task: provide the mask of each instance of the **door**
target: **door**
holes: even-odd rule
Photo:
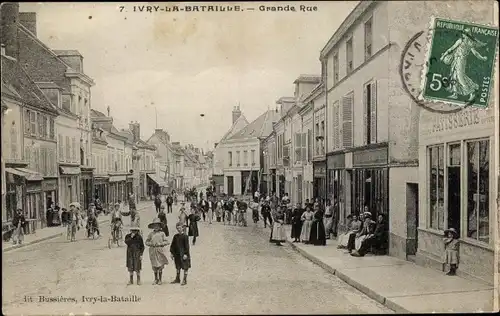
[[[419,223],[418,200],[418,184],[414,183],[407,183],[406,190],[406,202],[407,224],[407,246],[406,253],[407,251],[407,256],[411,255],[415,255],[418,247],[418,229]]]
[[[228,188],[227,193],[230,197],[231,196],[234,194],[234,180],[233,176],[228,176],[227,178]]]
[[[299,174],[297,178],[298,194],[298,203],[302,204],[303,196],[303,182],[302,175]]]

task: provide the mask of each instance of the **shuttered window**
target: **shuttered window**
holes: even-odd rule
[[[302,161],[305,162],[307,162],[307,153],[308,149],[307,148],[307,139],[308,135],[307,133],[303,133],[301,134],[302,139],[301,144],[302,142],[301,153]]]
[[[363,128],[364,132],[363,137],[363,144],[372,144],[377,142],[377,99],[376,82],[370,82],[364,86],[363,95],[363,105],[364,110],[363,117]]]
[[[55,136],[55,123],[53,118],[50,118],[49,126],[50,124],[49,131],[49,138],[52,140],[54,140]]]
[[[73,136],[72,141],[72,161],[75,162],[76,160],[76,140]]]
[[[312,149],[313,143],[312,134],[312,130],[310,129],[308,129],[307,134],[307,159],[310,163],[312,160]]]
[[[63,161],[64,159],[64,149],[63,138],[61,134],[59,134],[58,137],[58,145],[59,157],[58,155],[59,161]]]
[[[295,157],[294,162],[297,163],[301,161],[302,160],[301,155],[301,150],[302,146],[301,141],[301,135],[300,133],[296,133],[295,136]]]
[[[349,148],[353,146],[353,103],[354,95],[351,91],[347,96],[343,97],[342,102],[342,142],[344,148]]]
[[[332,118],[333,126],[333,146],[334,150],[338,149],[341,147],[340,140],[340,116],[339,118],[340,110],[340,105],[339,101],[335,101],[333,105],[333,120]]]
[[[29,110],[25,110],[24,113],[24,134],[29,136],[31,127],[30,120],[30,112]]]
[[[71,155],[70,157],[71,151],[70,139],[69,136],[66,136],[65,139],[65,151],[66,149],[65,156],[65,161],[69,162],[71,159]]]

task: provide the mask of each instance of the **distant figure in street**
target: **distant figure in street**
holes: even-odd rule
[[[456,275],[456,271],[458,267],[459,261],[459,248],[458,233],[454,228],[450,228],[445,231],[445,236],[443,239],[445,251],[444,254],[444,260],[443,260],[445,264],[449,265],[450,269],[446,275],[452,276]]]
[[[154,202],[155,208],[157,213],[159,213],[161,204],[162,204],[161,198],[159,194],[158,193],[155,197]]]
[[[185,234],[184,224],[180,222],[176,224],[177,233],[173,237],[172,242],[170,246],[171,259],[174,261],[176,270],[176,276],[175,280],[170,283],[175,284],[180,283],[180,272],[181,268],[184,272],[183,279],[181,285],[187,285],[187,277],[189,268],[191,268],[191,262],[189,242],[188,238]]]
[[[209,222],[209,224],[212,224],[213,216],[214,207],[214,203],[212,198],[210,198],[207,203],[208,204],[207,209],[207,214]]]
[[[266,199],[266,200],[262,202],[261,207],[261,213],[264,223],[264,228],[268,227],[267,226],[268,221],[269,223],[269,225],[272,229],[273,223],[271,215],[271,210],[270,201]]]
[[[250,207],[252,211],[252,216],[254,224],[257,225],[257,224],[259,220],[259,207],[258,198],[255,198],[255,196],[253,202],[250,203]]]
[[[302,225],[301,230],[300,240],[306,244],[309,244],[310,237],[311,233],[311,229],[313,220],[314,213],[310,204],[306,207],[306,208],[304,213],[301,216]]]
[[[81,219],[79,214],[75,203],[71,203],[70,205],[70,209],[69,213],[68,222],[67,239],[68,239],[72,242],[76,241],[76,231],[79,230],[81,224],[80,221]]]
[[[68,225],[69,219],[68,221],[69,214],[67,209],[66,208],[62,208],[61,211],[61,218],[62,226],[65,227]]]
[[[136,210],[136,204],[135,195],[131,192],[129,195],[128,202],[130,211],[131,210]]]
[[[49,227],[53,226],[52,221],[53,218],[54,204],[50,199],[49,201],[46,212],[46,219],[47,227]]]
[[[24,240],[24,230],[26,223],[25,217],[23,213],[24,213],[22,209],[17,209],[16,214],[15,212],[12,222],[13,227],[14,225],[14,232],[12,238],[13,244],[21,244]]]
[[[178,218],[180,223],[181,223],[185,226],[187,226],[188,222],[188,218],[187,220],[188,214],[186,212],[185,208],[184,203],[181,203],[181,206],[179,214],[179,218]]]
[[[149,252],[150,260],[154,274],[155,279],[152,285],[162,285],[162,271],[164,266],[168,264],[168,257],[166,251],[165,246],[169,245],[167,237],[162,229],[162,223],[159,218],[155,218],[148,226],[149,229],[153,229],[153,231],[149,234],[145,243],[149,248]]]
[[[286,238],[286,236],[284,226],[285,207],[281,206],[278,210],[273,211],[273,227],[271,233],[270,242],[274,242],[277,246],[282,246],[281,242],[285,242]]]
[[[162,223],[163,227],[162,229],[166,236],[168,237],[169,235],[169,231],[168,227],[167,218],[165,212],[165,206],[163,205],[161,205],[160,210],[159,214],[158,212],[158,217]]]
[[[216,214],[216,218],[217,222],[221,222],[221,221],[223,214],[223,202],[220,200],[216,202],[216,208],[215,212]]]
[[[311,232],[309,240],[311,244],[318,246],[325,246],[326,244],[326,239],[325,228],[323,220],[324,214],[323,210],[318,206],[320,205],[316,205],[312,223]]]
[[[137,281],[137,285],[141,284],[140,276],[140,272],[142,268],[142,256],[145,249],[144,243],[141,234],[139,233],[140,227],[134,225],[130,227],[130,233],[125,236],[125,244],[127,245],[126,260],[126,265],[129,272],[129,280],[128,285],[133,285],[133,273],[136,272]]]
[[[190,213],[187,218],[188,220],[188,236],[192,236],[193,238],[192,242],[194,246],[199,235],[198,224],[196,223],[200,220],[200,216],[197,214],[196,210],[196,206],[193,205],[191,208]]]
[[[206,214],[208,211],[209,206],[207,201],[202,197],[200,197],[201,201],[199,203],[199,208],[202,214],[203,220],[204,222],[206,219]],[[203,195],[199,195],[201,196]]]
[[[300,203],[297,203],[296,207],[293,211],[291,215],[291,225],[292,223],[291,238],[295,240],[292,242],[300,242],[301,233],[302,225],[301,217],[302,217],[303,210]]]
[[[330,239],[332,233],[333,233],[332,229],[333,225],[333,207],[331,204],[331,200],[329,199],[327,199],[326,206],[326,208],[324,216],[324,222],[326,237],[326,239]]]
[[[172,206],[174,201],[170,193],[167,197],[166,201],[167,207],[167,213],[172,213]]]

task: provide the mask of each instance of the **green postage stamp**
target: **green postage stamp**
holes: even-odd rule
[[[440,102],[462,106],[473,106],[483,108],[488,106],[492,90],[496,58],[498,35],[498,28],[482,25],[439,18],[433,18],[431,23],[430,38],[421,81],[422,85],[420,99],[425,101]]]

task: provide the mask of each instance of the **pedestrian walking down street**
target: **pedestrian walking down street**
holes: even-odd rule
[[[456,275],[456,271],[458,267],[459,261],[459,248],[458,233],[454,228],[450,228],[445,231],[445,236],[443,239],[445,251],[444,252],[444,260],[443,260],[445,264],[449,265],[450,269],[446,275],[452,276]]]
[[[315,208],[316,208],[314,214],[310,237],[309,240],[311,244],[318,246],[325,246],[326,244],[326,240],[325,229],[323,221],[324,214],[322,210],[319,206],[320,205],[316,205]]]
[[[300,239],[303,242],[307,244],[309,243],[311,233],[311,229],[313,220],[314,213],[313,213],[311,205],[309,204],[306,208],[304,213],[302,214],[301,219],[302,223]]]
[[[76,207],[76,203],[71,203],[70,206],[70,210],[68,216],[68,220],[67,239],[72,242],[76,241],[76,233],[80,226],[79,219],[80,221],[80,217],[79,215]]]
[[[158,213],[158,217],[162,223],[163,227],[162,229],[165,234],[168,238],[169,234],[169,232],[167,218],[165,212],[165,207],[163,204],[160,208],[160,212]]]
[[[252,210],[252,216],[254,224],[257,225],[257,224],[259,220],[259,208],[258,197],[254,197],[254,198],[253,202],[250,203],[250,207]]]
[[[202,214],[203,220],[204,221],[206,221],[206,214],[208,211],[208,202],[201,196],[203,196],[201,191],[200,194],[200,196],[201,200],[199,204],[199,208]]]
[[[135,195],[131,192],[129,195],[128,201],[129,209],[132,210],[136,210],[136,204]]]
[[[192,236],[193,238],[192,242],[194,246],[199,235],[198,225],[197,223],[200,219],[199,215],[196,211],[196,206],[192,204],[191,211],[187,218],[188,220],[188,236]]]
[[[14,215],[12,222],[12,224],[14,227],[14,232],[12,236],[12,240],[14,245],[17,244],[21,244],[24,240],[24,231],[26,223],[26,220],[22,209],[19,208]]]
[[[214,203],[212,200],[208,200],[207,205],[208,203],[207,210],[207,217],[208,215],[209,224],[212,224],[213,217],[213,213]]]
[[[326,207],[326,208],[324,216],[324,223],[325,229],[326,239],[330,239],[331,236],[333,232],[332,227],[333,229],[333,207],[331,204],[331,200],[327,198]]]
[[[134,272],[136,273],[137,285],[141,285],[140,272],[142,269],[142,257],[145,249],[144,242],[141,235],[139,234],[140,230],[139,226],[134,225],[130,227],[130,233],[125,236],[125,244],[127,245],[126,260],[126,265],[129,272],[129,280],[128,285],[133,285],[133,276]]]
[[[168,256],[164,247],[170,244],[169,243],[167,237],[162,230],[163,226],[159,218],[155,218],[152,223],[147,226],[154,231],[150,233],[145,243],[149,248],[149,252],[150,260],[154,274],[155,280],[152,285],[162,285],[162,273],[164,266],[168,264]]]
[[[172,194],[169,194],[166,199],[167,209],[167,213],[171,213],[173,212],[172,207],[174,201],[171,195]]]
[[[216,214],[216,218],[217,222],[221,222],[221,220],[223,216],[223,207],[222,200],[221,202],[220,200],[216,202],[216,208],[215,212]]]
[[[177,222],[176,227],[177,233],[173,237],[172,242],[170,246],[171,259],[174,261],[176,270],[176,278],[170,283],[173,284],[180,283],[180,270],[182,269],[184,273],[183,278],[181,285],[187,285],[187,279],[188,271],[191,267],[191,262],[189,242],[188,236],[185,235],[185,227],[182,222]]]
[[[273,221],[272,223],[271,210],[270,201],[271,200],[267,199],[266,200],[262,202],[261,209],[261,213],[264,223],[264,228],[268,227],[267,226],[268,221],[269,223],[269,225],[272,229]]]
[[[273,229],[272,227],[270,242],[274,242],[278,246],[282,246],[281,242],[285,242],[286,238],[286,235],[284,225],[285,210],[285,206],[283,206],[273,212]]]
[[[297,203],[296,207],[293,211],[291,217],[292,228],[291,231],[291,238],[295,240],[292,242],[300,242],[302,223],[301,218],[304,211],[302,208],[300,203]]]
[[[157,213],[159,213],[160,209],[162,203],[161,198],[159,194],[158,193],[155,197],[154,202],[155,208]]]
[[[247,203],[243,201],[239,201],[237,204],[238,209],[239,225],[246,227],[247,227],[247,213],[248,205]]]
[[[187,220],[188,214],[186,213],[185,204],[183,201],[181,204],[181,206],[178,219],[183,225],[187,227],[188,223],[188,218]]]

